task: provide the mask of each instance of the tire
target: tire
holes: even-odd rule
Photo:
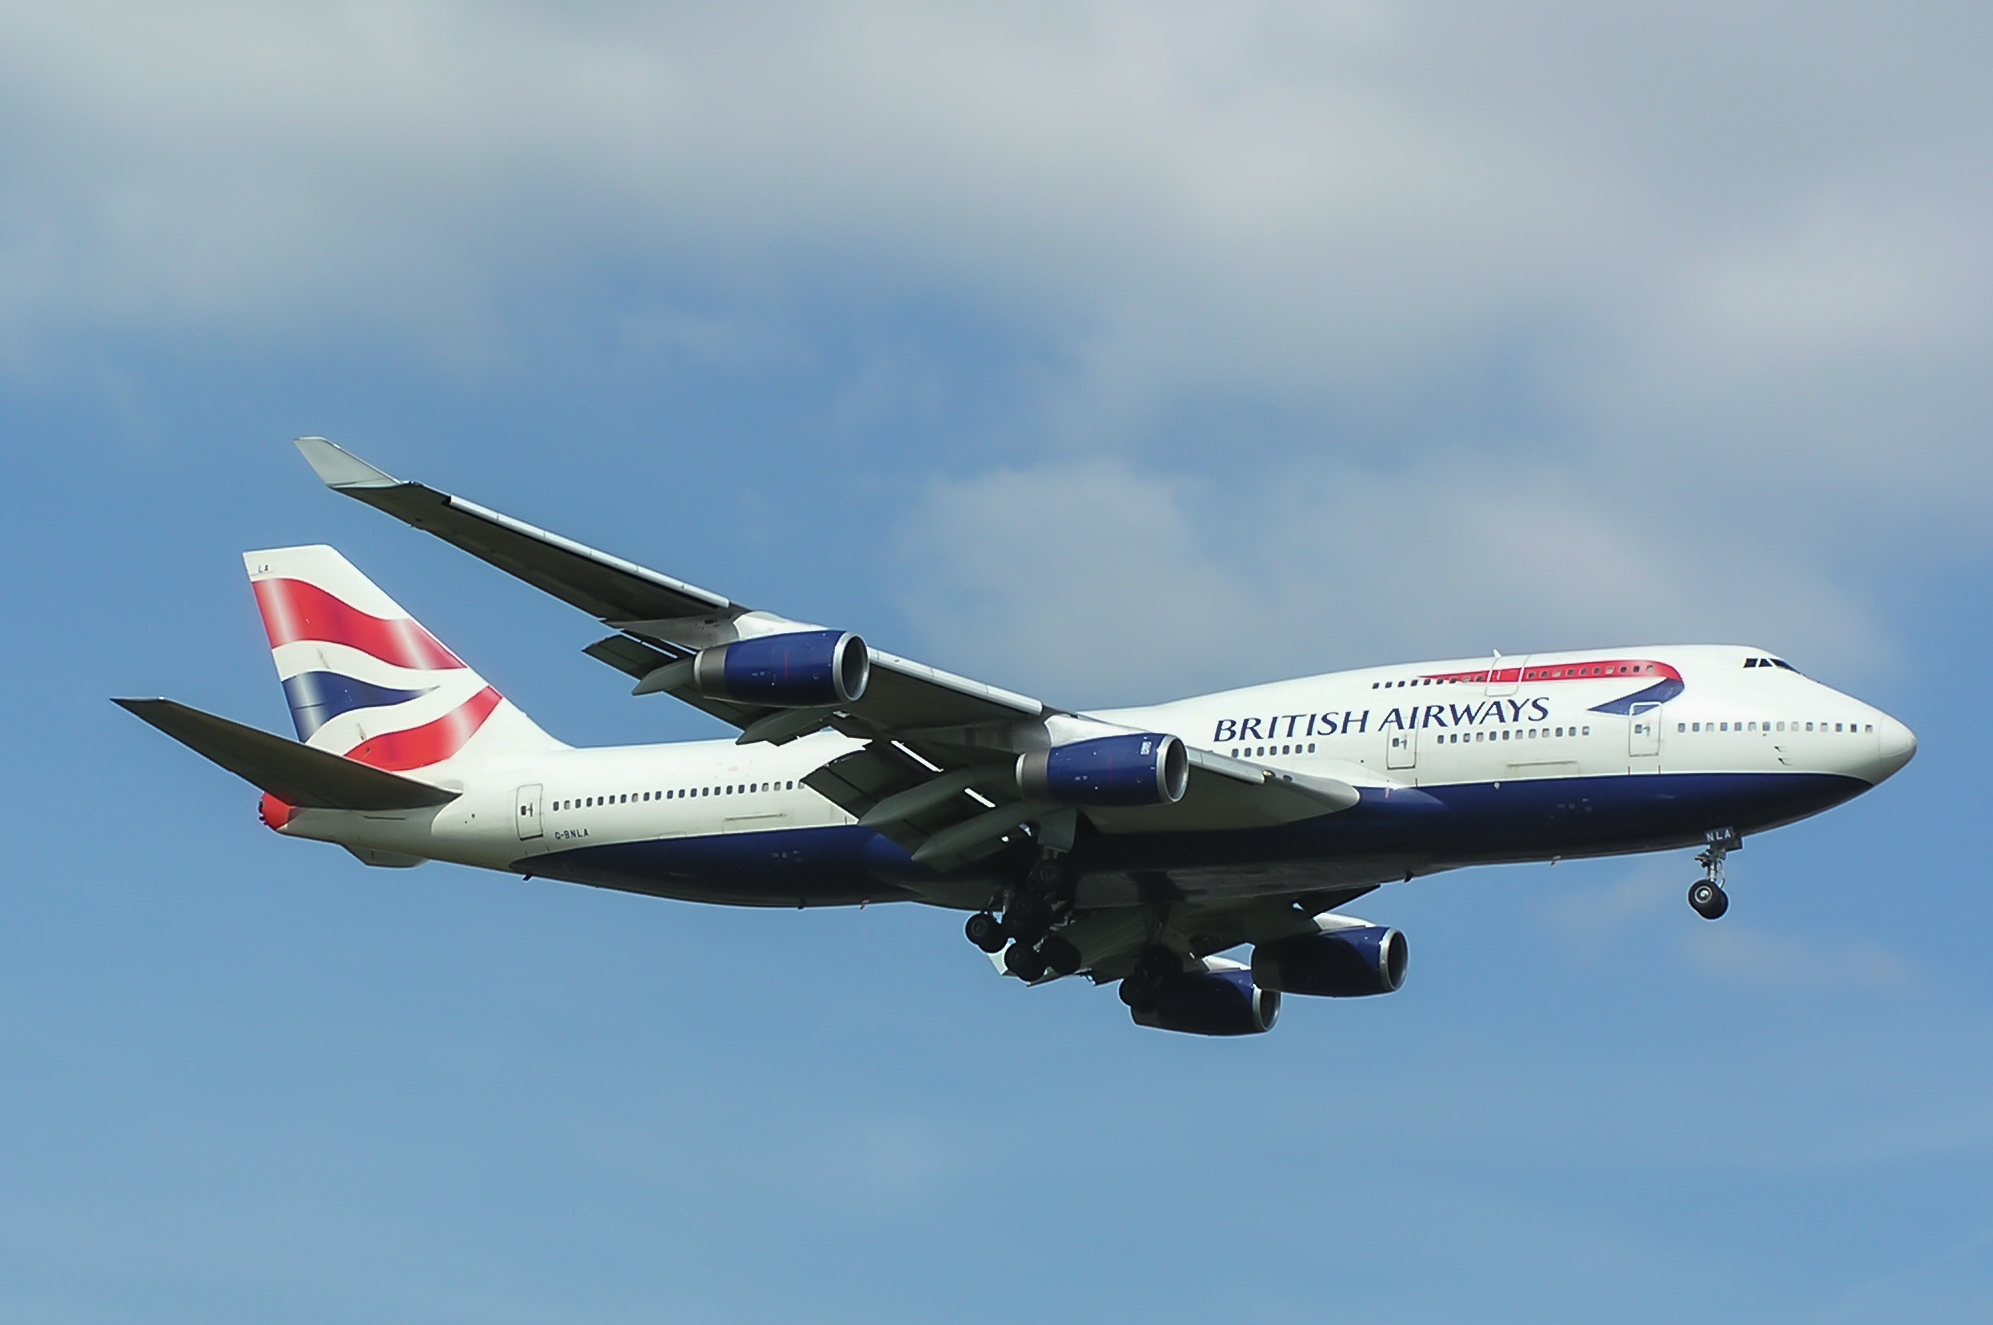
[[[1134,1011],[1143,1011],[1153,1006],[1157,991],[1155,982],[1146,978],[1140,971],[1130,974],[1121,981],[1118,992],[1122,1002]]]
[[[1082,962],[1082,955],[1078,948],[1066,939],[1054,935],[1046,938],[1039,944],[1039,952],[1051,972],[1062,977],[1071,975],[1079,970]]]
[[[1006,938],[1002,924],[996,917],[986,912],[971,915],[965,925],[965,935],[970,942],[986,953],[996,953],[1002,949]]]
[[[1027,983],[1035,982],[1044,976],[1046,969],[1045,959],[1035,950],[1020,943],[1013,943],[1005,953],[1004,964],[1009,972]]]
[[[1729,900],[1725,891],[1709,880],[1699,880],[1689,888],[1688,899],[1689,905],[1698,915],[1707,920],[1716,920],[1728,911]]]

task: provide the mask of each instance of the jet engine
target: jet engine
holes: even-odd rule
[[[1255,946],[1251,966],[1252,979],[1263,988],[1295,994],[1334,997],[1353,997],[1395,992],[1404,982],[1409,950],[1403,933],[1391,927],[1364,925],[1281,939]]]
[[[1182,741],[1173,735],[1145,733],[1087,739],[1020,755],[1015,774],[1025,799],[1080,806],[1131,806],[1175,803],[1186,793],[1189,756]]]
[[[1161,982],[1148,1006],[1130,1011],[1136,1024],[1154,1028],[1210,1036],[1233,1036],[1257,1034],[1271,1029],[1277,1019],[1281,998],[1280,991],[1258,986],[1250,972],[1241,968],[1169,976]]]
[[[863,696],[871,673],[869,653],[860,637],[843,631],[821,630],[770,635],[707,648],[696,654],[692,669],[693,688],[708,698],[775,707],[835,707],[855,702]]]

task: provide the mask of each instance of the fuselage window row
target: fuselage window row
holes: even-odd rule
[[[753,784],[741,784],[659,791],[564,799],[556,801],[551,808],[555,811],[569,811],[581,808],[594,808],[606,805],[649,802],[662,800],[775,791],[794,791],[796,784],[794,780]]]
[[[1795,721],[1760,721],[1734,722],[1677,722],[1677,733],[1758,732],[1802,732],[1802,723]],[[1829,722],[1817,722],[1817,733],[1874,734],[1874,724]],[[1816,722],[1805,722],[1803,732],[1816,733]]]
[[[1565,738],[1591,734],[1589,726],[1581,728],[1577,726],[1561,727],[1552,728],[1508,729],[1477,731],[1470,734],[1462,732],[1437,732],[1437,743],[1444,744],[1472,743],[1483,741]]]

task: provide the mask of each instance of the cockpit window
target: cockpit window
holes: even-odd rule
[[[1769,660],[1772,665],[1778,668],[1789,671],[1797,672],[1797,669],[1787,662],[1781,659],[1774,658]]]
[[[1755,657],[1747,657],[1744,661],[1743,665],[1746,669],[1759,667],[1759,659]]]

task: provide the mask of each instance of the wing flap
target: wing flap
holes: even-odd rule
[[[293,807],[351,810],[400,810],[442,805],[456,799],[459,793],[390,773],[164,699],[119,699],[113,702],[228,771]]]

